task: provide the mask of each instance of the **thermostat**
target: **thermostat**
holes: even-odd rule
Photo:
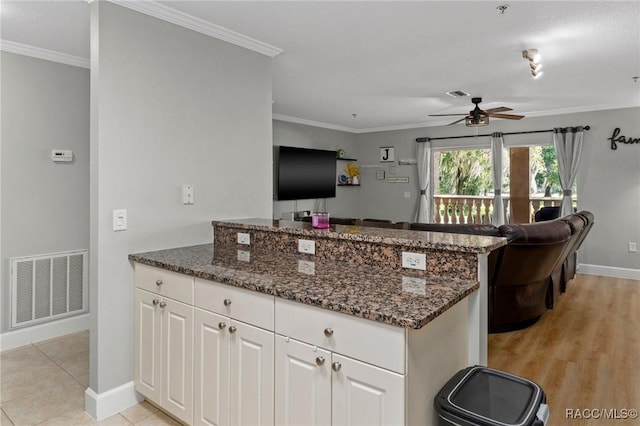
[[[52,161],[57,162],[69,162],[73,160],[73,154],[72,150],[64,150],[54,149],[51,153]]]

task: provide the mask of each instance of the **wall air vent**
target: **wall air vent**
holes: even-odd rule
[[[456,90],[454,91],[446,92],[446,94],[452,97],[465,97],[470,96],[470,94],[460,90]]]
[[[10,259],[11,269],[11,329],[50,321],[61,318],[86,312],[88,307],[87,276],[87,250],[44,255],[14,258]]]

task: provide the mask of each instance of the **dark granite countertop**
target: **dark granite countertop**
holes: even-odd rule
[[[211,222],[213,226],[248,229],[285,233],[313,238],[329,238],[343,240],[360,241],[420,248],[475,253],[487,253],[506,244],[506,238],[485,236],[408,230],[384,228],[341,225],[332,224],[329,229],[314,229],[310,223],[304,222],[255,218],[245,219],[221,220]]]
[[[245,251],[250,253],[250,262],[238,260],[238,248],[243,249],[236,245],[217,247],[214,254],[213,243],[129,255],[129,260],[172,271],[268,294],[294,301],[401,327],[419,329],[480,287],[477,281],[430,275],[421,277],[409,276],[410,270],[401,271],[354,265],[343,262],[327,260],[305,255],[296,255],[262,251],[253,248]]]

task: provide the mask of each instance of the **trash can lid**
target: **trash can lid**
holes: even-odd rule
[[[436,410],[440,412],[447,412],[476,424],[515,426],[520,426],[534,424],[539,406],[544,400],[544,394],[541,388],[535,383],[518,376],[485,367],[475,366],[462,370],[447,383],[436,397]]]

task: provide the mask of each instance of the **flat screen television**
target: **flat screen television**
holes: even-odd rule
[[[329,198],[336,196],[336,152],[332,151],[281,146],[276,146],[274,150],[276,200],[285,200]]]

